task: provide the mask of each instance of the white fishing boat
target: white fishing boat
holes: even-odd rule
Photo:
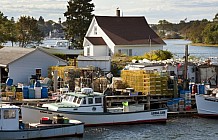
[[[207,95],[203,94],[196,94],[195,97],[197,107],[197,111],[200,116],[209,117],[218,117],[218,93],[214,94]]]
[[[140,109],[131,109],[131,105],[127,105],[128,103],[124,104],[124,107],[108,108],[106,106],[104,93],[95,92],[90,88],[85,88],[78,92],[72,92],[66,93],[63,99],[58,103],[53,103],[43,104],[42,107],[33,106],[27,105],[21,105],[21,111],[23,118],[23,122],[36,122],[39,117],[45,116],[50,117],[58,114],[63,115],[71,119],[78,119],[85,123],[85,126],[112,125],[115,124],[132,124],[141,123],[162,122],[166,122],[167,118],[167,110],[166,108],[151,110],[144,110],[144,105],[142,105]]]
[[[17,106],[13,105],[1,104],[0,111],[0,139],[4,140],[13,139],[27,139],[48,138],[54,137],[73,136],[83,136],[84,129],[84,125],[85,124],[80,121],[74,120],[69,120],[69,122],[63,122],[58,121],[54,122],[48,118],[41,119],[41,121],[38,120],[36,123],[31,123],[25,124],[20,122],[19,119],[19,114],[20,108]]]

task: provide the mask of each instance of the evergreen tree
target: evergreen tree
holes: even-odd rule
[[[64,15],[66,18],[66,27],[65,31],[66,35],[66,38],[71,40],[74,45],[74,47],[81,48],[83,48],[83,40],[86,33],[91,22],[93,16],[92,12],[94,11],[94,4],[90,2],[92,1],[90,0],[69,0],[68,3],[67,10],[64,14]]]
[[[43,40],[43,35],[40,31],[38,27],[37,20],[32,17],[28,16],[21,16],[17,23],[18,37],[17,35],[19,44],[20,47],[26,47],[30,44],[34,43],[37,44],[41,43],[42,38]]]
[[[5,25],[7,33],[7,41],[11,41],[12,45],[12,47],[17,40],[17,37],[16,39],[17,33],[16,24],[14,20],[14,17],[12,17],[11,20],[8,20]]]
[[[7,16],[3,16],[5,15],[0,11],[0,46],[3,42],[4,44],[7,40],[7,31],[5,26],[8,21]]]

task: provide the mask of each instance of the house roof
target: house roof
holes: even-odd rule
[[[106,61],[110,60],[110,56],[83,56],[79,55],[77,59],[79,61]]]
[[[106,44],[102,37],[86,37],[87,40],[94,45],[106,45]]]
[[[0,66],[6,66],[11,63],[31,53],[35,51],[35,50],[39,50],[43,52],[47,53],[47,54],[52,56],[63,61],[64,62],[66,61],[64,60],[63,60],[51,54],[50,54],[43,50],[39,48],[33,49],[35,48],[29,48],[13,47],[4,47],[0,49]]]
[[[151,40],[151,44],[161,44],[165,45],[166,43],[150,28],[145,18],[143,17],[128,17],[108,16],[95,16],[97,23],[101,28],[113,42],[117,45],[135,45],[146,44],[150,44],[150,42],[149,37]]]
[[[31,52],[35,50],[35,49],[30,48],[26,49],[28,48],[12,47],[4,47],[0,49],[0,64],[3,65],[7,65],[12,62],[22,57]]]

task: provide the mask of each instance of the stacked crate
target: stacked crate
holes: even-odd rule
[[[161,83],[161,91],[162,95],[168,95],[169,93],[168,89],[168,85],[167,80],[168,82],[168,76],[166,72],[162,72],[160,73],[161,77],[161,81],[160,79]]]
[[[23,97],[23,92],[16,92],[16,100],[21,101],[22,101]]]
[[[152,70],[122,70],[121,75],[122,80],[130,86],[130,87],[135,89],[135,91],[140,92],[141,92],[145,95],[147,95],[149,93],[152,95],[161,95],[163,94],[163,90],[167,90],[167,87],[166,75],[162,76],[159,72]],[[165,79],[165,81],[163,80],[162,82],[162,79]],[[167,91],[165,92],[167,95]],[[164,77],[166,78],[163,78]]]

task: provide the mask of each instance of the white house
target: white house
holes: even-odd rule
[[[135,17],[105,16],[94,16],[84,39],[83,45],[84,47],[84,56],[111,56],[117,53],[127,54],[129,56],[138,56],[143,55],[147,52],[154,50],[162,50],[165,43],[150,27],[144,17]]]
[[[26,84],[28,85],[31,75],[35,75],[38,70],[42,71],[41,72],[41,76],[43,77],[47,77],[48,75],[48,69],[50,66],[61,65],[67,65],[67,61],[66,61],[46,52],[39,48],[34,49],[32,48],[9,47],[8,47],[3,47],[5,48],[0,49],[0,59],[1,77],[5,79],[5,76],[10,78],[13,79],[13,84],[21,83]]]

